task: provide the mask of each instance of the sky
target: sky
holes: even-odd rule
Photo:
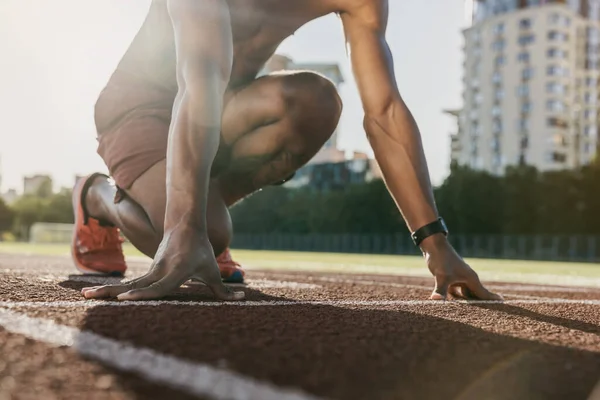
[[[150,0],[0,0],[0,164],[2,179],[0,190],[12,188],[22,191],[22,176],[41,173],[53,175],[56,187],[72,185],[75,175],[107,170],[96,151],[96,135],[93,118],[93,107],[96,99],[142,22]],[[441,184],[449,169],[450,132],[455,131],[455,122],[441,110],[461,106],[462,54],[463,37],[461,31],[465,26],[463,0],[390,0],[390,15],[387,36],[395,61],[395,70],[400,92],[414,115],[420,128],[433,184]],[[371,151],[362,126],[362,109],[345,51],[343,35],[339,20],[332,15],[311,22],[282,44],[278,52],[289,56],[297,62],[338,62],[346,80],[339,90],[345,105],[339,128],[339,144],[343,150]]]

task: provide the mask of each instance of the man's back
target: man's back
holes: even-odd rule
[[[301,0],[293,1],[271,0],[227,0],[230,12],[234,46],[233,68],[230,83],[231,87],[241,86],[253,80],[269,58],[273,55],[280,43],[295,32],[300,27],[310,21],[338,10],[339,0]],[[168,14],[166,0],[153,0],[146,19],[117,68],[118,70],[131,73],[137,77],[146,80],[173,91],[177,91],[175,50],[172,24]],[[204,23],[200,19],[199,24]]]

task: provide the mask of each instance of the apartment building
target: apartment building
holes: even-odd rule
[[[452,161],[501,175],[507,166],[523,164],[532,165],[541,170],[553,170],[573,168],[589,162],[595,157],[598,131],[600,50],[600,0],[565,0],[561,1],[525,0],[467,0],[466,5],[470,26],[464,31],[465,45],[463,107],[461,111],[452,113],[458,117],[458,130],[452,134]]]

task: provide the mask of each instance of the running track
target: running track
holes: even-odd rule
[[[151,302],[86,301],[78,294],[81,287],[119,280],[75,275],[67,257],[0,255],[0,399],[190,399],[419,399],[600,399],[600,355],[600,289],[491,283],[492,288],[506,296],[506,303],[428,302],[431,280],[421,278],[250,271],[246,302],[231,304],[214,302],[205,287],[191,283],[166,300]],[[128,278],[144,273],[149,264],[133,261]]]

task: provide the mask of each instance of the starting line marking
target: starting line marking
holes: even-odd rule
[[[543,292],[561,292],[600,293],[600,289],[596,288],[573,287],[538,285],[517,284],[491,285],[484,285],[493,290],[523,291],[528,292],[532,291]],[[366,285],[412,288],[419,289],[432,290],[434,285],[423,285],[406,283],[390,282],[375,280],[364,279],[359,275],[353,277],[349,275],[345,278],[339,278],[324,276],[310,276],[311,280],[336,283],[346,283]],[[296,275],[281,273],[277,273],[276,276],[286,279],[292,279],[299,277]]]
[[[204,364],[186,361],[170,356],[162,354],[148,348],[138,347],[111,339],[89,332],[58,324],[48,319],[34,318],[16,312],[0,309],[0,326],[12,333],[24,335],[30,338],[55,346],[68,346],[80,354],[97,360],[123,371],[134,372],[151,381],[160,383],[199,396],[207,396],[213,399],[227,399],[242,400],[253,399],[276,400],[317,400],[317,398],[293,389],[279,388],[269,383],[261,382],[234,372]]]
[[[549,299],[519,299],[517,300],[493,301],[473,300],[469,301],[461,300],[444,301],[428,300],[398,300],[380,301],[376,300],[370,301],[353,300],[325,301],[251,301],[229,302],[202,302],[167,300],[145,301],[107,301],[95,300],[38,302],[32,301],[0,301],[0,308],[17,308],[21,307],[30,308],[65,307],[69,308],[82,307],[114,307],[137,306],[159,306],[170,305],[194,307],[229,307],[292,306],[304,305],[325,306],[348,306],[371,307],[400,306],[445,306],[449,305],[490,304],[526,305],[537,304],[572,304],[600,306],[600,300]]]
[[[291,281],[287,281],[264,279],[247,279],[245,284],[228,284],[228,286],[239,287],[247,287],[253,289],[283,289],[285,288],[299,290],[313,290],[322,288],[322,285],[311,283],[306,283]],[[69,276],[51,275],[46,274],[37,278],[40,280],[46,282],[52,282],[56,280],[79,282],[82,282],[97,285],[121,284],[126,283],[132,279],[127,279],[115,277],[106,277],[83,275],[73,275]],[[184,285],[204,285],[201,283],[193,280],[189,280]]]

